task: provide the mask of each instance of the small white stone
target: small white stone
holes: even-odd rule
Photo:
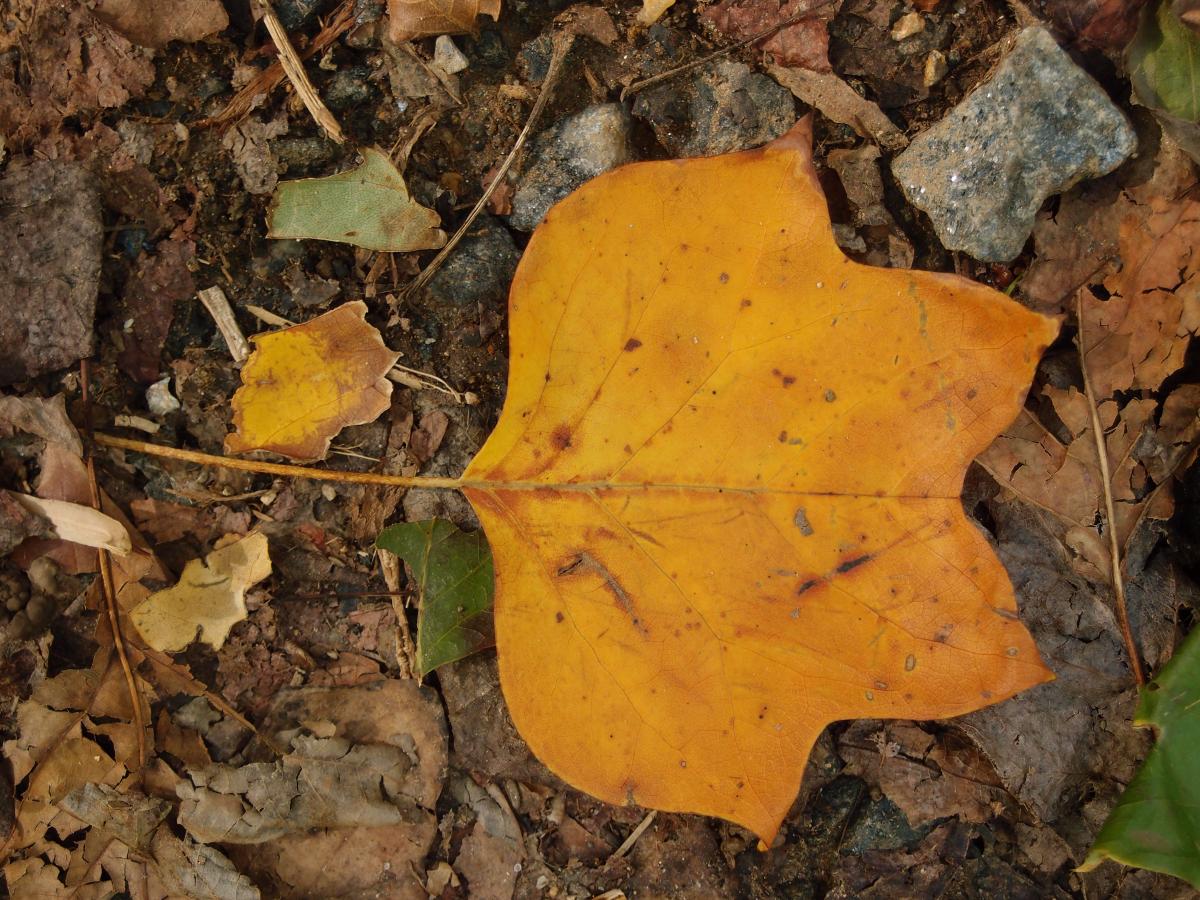
[[[898,42],[921,32],[925,27],[925,22],[920,13],[914,11],[900,17],[894,25],[891,33],[893,40]]]
[[[433,63],[439,68],[448,74],[455,74],[464,70],[469,66],[469,61],[448,35],[440,35],[435,42]]]
[[[153,414],[161,417],[180,409],[181,405],[178,399],[171,394],[168,375],[148,387],[145,394],[148,409]]]

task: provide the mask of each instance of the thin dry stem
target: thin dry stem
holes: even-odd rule
[[[257,75],[253,80],[240,89],[230,102],[217,115],[197,123],[198,127],[214,126],[223,129],[245,117],[253,108],[257,99],[268,94],[288,77],[281,63],[277,61]],[[300,56],[301,59],[308,59],[331,45],[354,24],[355,18],[354,14],[355,0],[343,0],[330,19]]]
[[[269,0],[258,0],[266,27],[279,53],[279,61],[284,71],[313,119],[325,132],[329,138],[339,144],[344,143],[346,139],[335,117],[320,99],[302,64]]]
[[[409,298],[425,286],[458,244],[484,208],[491,195],[503,180],[532,131],[551,95],[566,56],[574,41],[574,35],[566,32],[560,32],[554,37],[551,57],[541,90],[527,119],[513,146],[477,202],[458,229],[434,258],[403,291],[402,297]]]
[[[219,286],[212,286],[198,291],[198,297],[210,314],[227,345],[233,360],[239,365],[244,362],[250,353],[249,344],[240,329],[228,300]]]
[[[637,841],[653,822],[657,814],[656,809],[647,814],[646,816],[613,854],[609,859],[619,859],[625,856],[633,847]]]
[[[434,489],[458,489],[462,483],[459,478],[404,476],[365,472],[361,473],[320,469],[302,466],[272,463],[264,461],[239,459],[181,449],[99,433],[93,435],[96,444],[175,460],[256,473],[334,482]]]
[[[101,547],[97,552],[105,605],[114,644],[124,675],[132,709],[137,738],[139,770],[145,767],[147,761],[146,730],[140,691],[129,660],[117,606],[115,583],[112,572],[110,553]],[[101,504],[93,457],[89,455],[87,462],[88,479],[94,508],[100,510]]]
[[[1084,394],[1088,405],[1101,476],[1102,491],[1104,500],[1115,610],[1136,684],[1140,687],[1146,684],[1138,650],[1129,619],[1123,575],[1121,550],[1116,531],[1116,520],[1111,488],[1111,478],[1105,437],[1091,385],[1086,356],[1083,291],[1076,294],[1076,308],[1078,322],[1077,345],[1084,388]]]

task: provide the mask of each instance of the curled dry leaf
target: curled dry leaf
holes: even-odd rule
[[[146,643],[157,650],[168,652],[181,650],[197,639],[219,650],[233,625],[246,618],[245,592],[250,587],[266,578],[271,572],[267,538],[260,533],[254,533],[213,551],[203,560],[191,560],[175,586],[152,594],[129,612],[131,620]]]
[[[101,548],[113,553],[123,556],[131,552],[132,544],[128,531],[120,522],[92,507],[59,500],[45,499],[14,492],[5,492],[28,511],[49,521],[53,528],[54,536],[61,540],[93,548]]]
[[[268,450],[298,461],[323,459],[333,436],[346,426],[371,422],[389,407],[392,387],[386,376],[399,355],[386,347],[377,329],[365,322],[366,304],[353,300],[306,323],[252,338],[256,347],[241,371],[242,384],[233,399],[235,433],[225,436],[226,453]]]
[[[486,15],[497,21],[501,10],[501,0],[388,0],[389,28],[388,38],[397,43],[435,35],[463,33],[475,30],[477,16]]]
[[[838,251],[811,156],[811,121],[759,150],[704,159],[637,164],[597,178],[552,209],[528,245],[510,295],[511,372],[500,423],[464,474],[463,487],[484,525],[494,554],[496,626],[502,687],[515,724],[540,758],[560,776],[603,800],[714,815],[741,823],[769,844],[796,795],[810,747],[828,722],[859,717],[944,718],[994,703],[1051,677],[1021,622],[1006,572],[963,512],[958,493],[969,461],[1016,415],[1038,358],[1059,327],[992,290],[955,276],[860,266]]]

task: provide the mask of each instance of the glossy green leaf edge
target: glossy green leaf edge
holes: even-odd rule
[[[378,251],[401,252],[439,248],[445,244],[447,235],[439,228],[440,218],[436,212],[420,205],[410,195],[403,177],[385,152],[369,147],[362,150],[363,162],[360,166],[332,176],[279,182],[268,215],[268,236],[272,238],[314,239],[345,243]]]
[[[417,664],[422,677],[441,666],[495,645],[492,611],[494,588],[493,562],[490,548],[482,532],[464,532],[448,520],[432,519],[419,522],[397,524],[384,529],[377,538],[376,546],[388,550],[406,562],[413,574],[420,596],[417,643]]]
[[[1101,829],[1080,871],[1088,871],[1106,859],[1175,876],[1200,889],[1200,627],[1190,634],[1158,676],[1143,689],[1134,720],[1136,726],[1153,728],[1158,738],[1142,766]]]
[[[1200,37],[1184,25],[1172,9],[1171,0],[1160,0],[1144,11],[1138,31],[1128,48],[1128,61],[1132,84],[1140,103],[1192,124],[1200,120]]]

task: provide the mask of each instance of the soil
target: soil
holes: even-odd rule
[[[307,70],[350,140],[341,147],[326,138],[285,83],[227,128],[207,123],[274,54],[244,0],[227,0],[230,25],[214,35],[154,52],[117,42],[109,57],[0,36],[0,123],[5,127],[1,176],[35,159],[79,167],[99,195],[99,209],[72,212],[103,228],[96,284],[94,328],[74,358],[90,355],[88,397],[56,344],[51,364],[9,381],[8,395],[44,398],[62,393],[76,426],[220,454],[239,371],[196,291],[215,285],[225,292],[245,335],[268,329],[252,307],[298,322],[357,298],[405,367],[433,374],[478,401],[462,405],[443,392],[398,387],[388,414],[338,434],[326,465],[344,470],[458,475],[494,424],[503,403],[507,370],[506,281],[529,236],[489,212],[467,235],[479,239],[449,279],[409,296],[403,290],[434,253],[378,254],[331,242],[268,240],[264,224],[275,181],[333,174],[354,163],[354,146],[404,147],[431,116],[402,169],[411,192],[454,232],[518,137],[545,76],[553,24],[566,0],[507,0],[497,21],[481,17],[478,32],[453,38],[471,64],[456,77],[457,96],[401,97],[381,28],[381,2],[354,2],[356,25],[307,62]],[[429,897],[794,898],[821,897],[1194,897],[1182,881],[1109,863],[1084,876],[1073,869],[1144,753],[1148,739],[1127,727],[1135,696],[1111,621],[1078,624],[1108,603],[1105,587],[1074,572],[1053,536],[978,466],[969,479],[965,502],[1008,566],[1036,637],[1073,643],[1112,684],[1071,686],[1023,719],[834,724],[816,745],[800,795],[775,845],[764,851],[747,831],[719,820],[662,812],[626,847],[648,810],[604,805],[560,782],[531,755],[505,714],[492,651],[443,667],[424,682],[448,721],[448,776],[435,807],[436,833],[411,871]],[[258,528],[269,537],[274,573],[248,593],[249,614],[220,649],[193,643],[175,662],[252,723],[264,725],[281,690],[405,677],[403,635],[416,629],[415,588],[401,576],[390,586],[372,548],[384,524],[441,515],[470,530],[479,524],[458,495],[313,482],[187,465],[129,452],[98,450],[95,480],[143,535],[163,567],[155,586],[173,583],[188,561],[206,556],[220,536]],[[889,27],[910,5],[846,0],[829,22],[831,67],[911,137],[938,120],[990,72],[1019,19],[999,0],[925,2],[927,38],[949,61],[950,75],[926,86],[921,55],[900,55]],[[617,41],[579,39],[534,133],[594,103],[634,104],[630,84],[679,66],[685,70],[656,89],[682,97],[696,70],[683,67],[732,43],[683,1],[649,29],[635,26],[636,3],[608,1]],[[816,156],[834,220],[883,255],[899,240],[913,268],[957,272],[1003,290],[1018,282],[1037,254],[1033,242],[1010,264],[985,264],[946,250],[882,167],[880,202],[887,218],[864,226],[828,154],[865,146],[859,133],[815,114]],[[65,595],[59,609],[9,633],[0,656],[3,740],[21,737],[17,710],[43,678],[91,666],[110,640],[95,596],[83,601]],[[1181,471],[1174,515],[1160,526],[1146,569],[1158,579],[1153,611],[1140,610],[1151,666],[1160,666],[1192,622],[1200,560],[1196,529],[1200,468]],[[1054,732],[1073,704],[1085,709],[1087,756],[1059,780],[1027,784],[1012,774],[1029,760],[1004,749],[1021,720],[1039,734]],[[219,714],[194,728],[212,761],[250,761],[245,736]],[[28,491],[38,481],[42,457],[13,434],[4,438],[3,487]],[[1072,55],[1128,110],[1129,90],[1112,52],[1079,43]],[[37,35],[29,16],[53,15],[92,38],[102,26],[51,2],[16,2],[7,29]],[[322,30],[336,3],[286,3],[293,41],[301,51]],[[651,121],[634,117],[631,143],[638,159],[668,158]],[[266,866],[243,867],[265,895],[321,896],[281,882]],[[49,66],[77,67],[75,80],[20,106]],[[27,578],[13,561],[0,572],[15,611],[27,602]],[[148,406],[147,387],[165,377],[181,408],[157,414]],[[190,697],[158,688],[151,721],[176,714]],[[725,57],[764,73],[764,51],[744,45]],[[71,217],[40,220],[44,244],[58,246]],[[1157,396],[1200,375],[1194,351]],[[354,896],[408,896],[401,888],[373,886]],[[1047,358],[1070,359],[1070,329]],[[114,756],[122,749],[99,728],[92,735]],[[177,777],[189,770],[178,749],[167,757]],[[434,39],[412,44],[423,61],[433,59]],[[1080,621],[1059,622],[1067,594]],[[30,788],[27,771],[15,778],[17,803]],[[363,850],[362,867],[381,866],[384,858]],[[129,425],[131,416],[155,426],[152,435]],[[1139,112],[1139,130],[1156,127]]]

